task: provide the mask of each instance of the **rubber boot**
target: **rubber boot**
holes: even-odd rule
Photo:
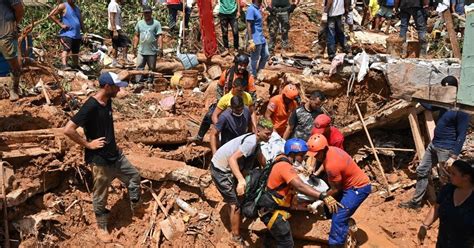
[[[16,75],[13,75],[12,77],[12,81],[9,88],[9,100],[12,101],[17,101],[19,98],[19,85],[20,77]]]
[[[105,243],[109,243],[112,242],[112,237],[108,231],[107,227],[108,221],[108,214],[104,214],[99,216],[97,215],[96,214],[97,225],[97,229],[96,233],[98,238],[103,242]]]

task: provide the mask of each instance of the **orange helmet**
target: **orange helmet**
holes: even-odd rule
[[[289,99],[294,100],[299,94],[298,90],[295,85],[291,84],[289,84],[285,86],[282,91],[282,94]]]
[[[316,156],[318,152],[328,147],[328,142],[325,136],[321,134],[314,134],[309,138],[307,142],[308,150],[307,155],[312,157]]]

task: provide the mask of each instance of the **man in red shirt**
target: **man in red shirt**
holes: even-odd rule
[[[369,178],[365,174],[352,159],[351,156],[341,149],[333,146],[329,146],[325,136],[319,134],[315,134],[309,138],[307,142],[308,150],[307,155],[313,157],[319,162],[321,162],[328,176],[328,181],[331,189],[326,194],[330,196],[335,196],[336,200],[340,198],[340,202],[344,207],[332,215],[332,220],[331,229],[329,235],[329,247],[344,247],[349,229],[349,219],[371,192],[371,186]]]
[[[334,146],[344,150],[343,144],[344,140],[344,136],[343,135],[338,129],[333,126],[329,125],[331,124],[331,119],[328,115],[322,114],[320,114],[315,118],[314,123],[314,127],[311,133],[311,135],[318,134],[323,134],[327,140],[329,145],[330,146]]]
[[[313,198],[323,200],[325,205],[329,208],[330,212],[337,212],[338,206],[343,207],[333,197],[323,192],[317,191],[307,184],[302,181],[295,170],[292,164],[296,160],[304,156],[308,149],[305,141],[295,138],[289,140],[285,143],[284,150],[285,155],[281,155],[276,158],[268,178],[266,189],[259,200],[259,204],[263,207],[262,211],[264,213],[261,218],[269,230],[273,240],[276,241],[276,247],[294,247],[290,226],[287,220],[291,215],[286,211],[280,208],[290,208],[293,195],[292,191],[295,190]],[[270,242],[268,239],[264,241],[265,246],[271,246]]]

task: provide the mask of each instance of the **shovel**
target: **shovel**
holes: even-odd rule
[[[182,54],[180,51],[181,45],[184,40],[185,34],[185,22],[184,17],[180,25],[180,30],[179,34],[180,38],[178,43],[177,52],[177,56],[178,58],[181,62],[186,71],[198,65],[199,63],[196,55],[194,54]],[[185,4],[183,2],[183,15],[185,16]]]

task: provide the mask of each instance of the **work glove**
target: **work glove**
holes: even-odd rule
[[[417,236],[418,238],[419,245],[422,245],[424,242],[425,238],[427,234],[427,228],[428,230],[427,226],[423,225],[420,226]]]
[[[327,23],[328,16],[326,12],[322,14],[321,21],[323,23]]]
[[[326,193],[322,193],[324,194],[321,194],[320,200],[323,200],[324,203],[328,208],[331,214],[332,213],[337,213],[338,209],[338,207],[344,208],[344,206],[340,203],[337,201],[331,196],[326,195]]]
[[[323,203],[320,201],[316,201],[311,204],[308,204],[307,207],[308,211],[313,214],[316,214],[318,211],[318,207]]]
[[[251,53],[255,52],[256,48],[256,46],[253,40],[249,40],[247,47],[247,52]]]
[[[236,190],[238,195],[240,196],[244,195],[246,186],[246,181],[244,180],[240,180],[238,183]]]

